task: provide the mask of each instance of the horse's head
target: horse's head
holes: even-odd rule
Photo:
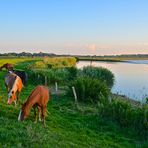
[[[18,117],[18,121],[22,121],[28,117],[29,113],[29,112],[26,107],[26,103],[24,103],[21,109]]]
[[[16,95],[14,91],[15,90],[11,90],[8,95],[7,105],[8,103],[9,105],[16,100]]]

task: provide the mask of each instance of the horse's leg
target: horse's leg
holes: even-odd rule
[[[36,124],[37,122],[37,117],[38,119],[36,111],[36,106],[33,107],[34,109],[35,121]]]
[[[41,121],[41,108],[42,107],[38,106],[38,120]]]
[[[17,103],[19,101],[20,103],[20,97],[21,89],[18,89],[17,93],[18,91],[17,99]]]
[[[46,106],[42,107],[42,117],[43,125],[46,126],[45,121],[46,110]]]
[[[17,94],[14,94],[14,102],[16,108],[17,105]]]
[[[15,106],[16,108],[17,105],[16,100],[14,100]]]
[[[20,91],[17,91],[17,97],[16,101],[18,102],[20,99]]]
[[[21,87],[17,89],[19,90],[17,91],[18,93],[17,98],[17,102],[20,101],[20,95],[22,88]]]

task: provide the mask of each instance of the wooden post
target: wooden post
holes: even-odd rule
[[[113,102],[112,101],[112,99],[110,95],[109,97],[108,100],[109,98],[109,103]]]
[[[47,86],[47,76],[45,76],[45,86]]]
[[[75,100],[75,103],[78,103],[76,91],[74,85],[72,88]]]
[[[58,90],[58,85],[56,81],[55,83],[55,87],[56,93]]]
[[[38,78],[39,80],[40,76],[38,73]]]

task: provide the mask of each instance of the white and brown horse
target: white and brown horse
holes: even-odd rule
[[[49,100],[49,89],[47,87],[43,86],[37,86],[31,93],[26,102],[23,104],[19,114],[18,121],[22,121],[27,118],[29,114],[32,107],[34,108],[35,118],[35,122],[37,122],[37,120],[41,112],[42,117],[41,115],[44,126],[45,124],[45,119],[47,104]],[[36,109],[38,108],[38,113],[36,113]]]
[[[16,101],[18,101],[20,96],[20,93],[23,87],[23,85],[22,81],[20,77],[13,73],[8,73],[5,77],[5,84],[7,89],[8,95],[8,97],[7,104],[11,104],[13,101],[15,104],[16,106]]]

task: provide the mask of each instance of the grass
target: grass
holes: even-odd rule
[[[73,67],[75,66],[77,61],[76,62],[76,58],[72,57],[49,57],[51,58],[47,57],[44,57],[43,60],[39,61],[36,62],[28,67],[28,68],[35,69],[40,69],[55,68]]]
[[[119,127],[117,123],[110,121],[99,116],[94,106],[88,104],[88,105],[79,104],[78,109],[73,102],[72,98],[62,95],[52,95],[52,100],[48,104],[48,114],[46,119],[46,123],[47,127],[45,129],[41,123],[34,124],[34,117],[32,111],[28,119],[21,123],[17,121],[17,119],[21,105],[14,107],[14,105],[7,105],[6,102],[7,96],[3,78],[7,71],[1,71],[0,74],[0,127],[0,147],[64,147],[79,147],[77,148],[86,147],[109,147],[107,148],[114,147],[120,148],[125,147],[148,147],[148,141],[144,137],[140,137],[136,132],[131,129]],[[28,86],[24,88],[21,94],[21,102],[24,102],[31,90],[35,87],[30,80]],[[19,69],[24,69],[23,65],[27,65],[29,61],[23,61],[19,64],[14,61]]]
[[[6,63],[11,63],[15,65],[16,65],[21,62],[25,62],[26,64],[27,60],[29,63],[29,61],[33,61],[40,60],[40,58],[33,58],[35,59],[31,58],[25,58],[27,57],[22,58],[18,58],[20,57],[16,58],[18,57],[14,58],[1,58],[0,56],[0,66],[1,66]]]

